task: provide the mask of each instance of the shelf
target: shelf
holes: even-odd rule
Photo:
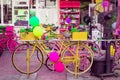
[[[78,1],[60,1],[60,13],[59,11],[60,15],[60,24],[63,29],[66,28],[67,30],[68,28],[68,26],[77,27],[79,26],[80,22],[80,2]],[[70,18],[71,19],[71,23],[67,24],[66,22],[66,18]],[[63,28],[63,27],[64,27],[64,28]]]
[[[61,7],[59,8],[73,8],[73,7],[74,6],[63,6]],[[74,8],[80,8],[81,7],[75,6],[74,7]]]
[[[80,14],[80,12],[60,12],[60,14]]]
[[[16,5],[13,7],[30,7],[27,5]]]
[[[80,8],[80,2],[78,1],[60,1],[60,8]]]
[[[62,25],[66,25],[64,24],[68,25],[66,23],[62,22],[59,23]],[[78,25],[80,23],[76,22],[78,23],[69,23],[72,24]]]
[[[74,17],[70,18],[74,20],[79,20],[81,18]],[[65,18],[61,18],[59,19],[66,20],[66,18]]]

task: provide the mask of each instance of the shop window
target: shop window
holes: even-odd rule
[[[12,0],[0,0],[1,4],[0,3],[0,23],[5,24],[12,24]],[[1,9],[2,6],[4,8]]]
[[[35,9],[36,7],[36,0],[30,0],[30,7],[31,9]]]
[[[3,5],[4,14],[3,15],[4,16],[4,22],[5,24],[12,24],[12,3],[11,3],[11,0],[8,0],[9,2],[6,3],[6,4]],[[7,0],[4,1],[7,1]],[[10,2],[10,3],[9,2]]]
[[[13,16],[14,20],[15,21],[13,21],[15,26],[28,26],[29,22],[28,24],[29,18],[29,0],[19,0],[15,2],[14,0],[14,18]]]
[[[17,26],[28,26],[29,15],[27,14],[29,14],[28,9],[28,7],[15,7],[14,10],[14,25]]]
[[[38,8],[55,8],[56,6],[56,0],[38,0]]]

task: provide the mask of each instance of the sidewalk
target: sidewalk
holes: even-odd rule
[[[26,75],[20,73],[14,68],[12,64],[11,57],[13,55],[9,54],[6,50],[0,58],[0,80],[100,80],[101,79],[94,76],[90,76],[90,73],[87,73],[78,77],[78,79],[76,79],[73,77],[75,76],[71,74],[66,72],[67,71],[65,71],[61,73],[51,71],[46,68],[44,64],[41,69],[36,73],[31,75],[29,79],[27,79]],[[105,77],[104,80],[120,80],[120,77]]]

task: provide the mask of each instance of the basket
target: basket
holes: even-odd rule
[[[87,32],[73,32],[72,35],[72,40],[76,40],[74,41],[79,40],[87,40]]]
[[[21,32],[20,35],[20,40],[35,40],[35,36],[34,36],[33,32],[26,32],[28,33],[24,32]]]
[[[30,28],[26,29],[22,28],[20,30],[20,40],[35,40],[36,39],[33,33],[33,30]]]

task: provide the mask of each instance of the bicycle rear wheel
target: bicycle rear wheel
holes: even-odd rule
[[[51,71],[55,71],[54,66],[55,63],[50,61],[49,58],[50,57],[48,57],[45,62],[45,66]]]
[[[72,43],[66,47],[62,53],[61,60],[65,65],[65,69],[69,72],[73,74],[79,74],[79,75],[84,73],[88,71],[91,67],[93,62],[93,52],[89,47],[84,44],[80,44],[79,42],[79,44],[75,42],[76,43]]]
[[[43,55],[38,47],[33,45],[34,44],[22,44],[18,46],[15,50],[12,56],[12,63],[16,70],[17,70],[22,73],[27,74],[31,74],[37,72],[41,67],[43,63]],[[39,56],[39,61],[37,57]]]
[[[101,52],[101,50],[99,46],[99,45],[94,42],[93,42],[87,41],[89,42],[85,42],[87,45],[88,43],[88,45],[92,50],[94,53],[94,57],[99,57],[103,55]]]

